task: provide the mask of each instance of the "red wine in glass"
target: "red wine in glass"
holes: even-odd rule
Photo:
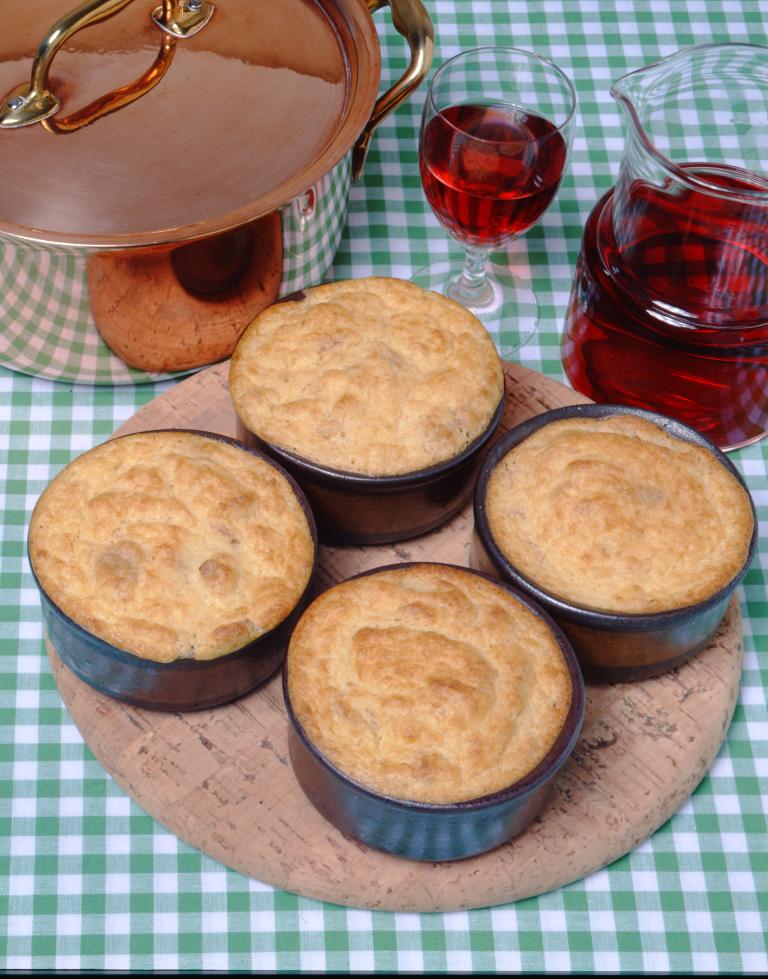
[[[414,273],[411,281],[461,304],[483,322],[503,358],[509,356],[534,335],[538,322],[538,303],[527,275],[518,273],[520,255],[491,258],[492,253],[526,232],[538,221],[555,196],[568,160],[577,101],[572,83],[556,65],[532,52],[510,46],[482,47],[461,52],[439,66],[429,86],[423,112],[419,156],[422,184],[428,204],[444,229],[461,245],[464,255],[461,264],[452,258],[434,260]]]
[[[496,247],[527,231],[548,207],[558,188],[566,163],[569,148],[562,134],[555,125],[543,117],[514,106],[469,104],[445,107],[425,123],[421,138],[420,157],[421,179],[428,202],[444,227],[463,244],[485,247]]]

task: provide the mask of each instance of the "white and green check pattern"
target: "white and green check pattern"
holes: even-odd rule
[[[25,525],[38,494],[56,472],[174,382],[117,387],[73,386],[0,370],[0,464],[5,466],[0,617],[0,967],[8,970],[357,971],[712,972],[759,973],[768,970],[768,838],[766,816],[768,777],[768,595],[768,440],[734,454],[758,505],[762,536],[758,557],[742,589],[746,669],[733,723],[712,770],[680,812],[639,848],[599,873],[548,895],[497,908],[450,914],[397,914],[344,909],[280,892],[230,871],[178,841],[127,798],[92,757],[62,706],[42,647],[39,603],[24,555]],[[542,322],[538,335],[518,354],[524,364],[561,378],[559,337],[583,225],[594,202],[613,182],[624,145],[623,119],[608,93],[612,80],[683,46],[712,40],[768,42],[768,6],[748,0],[426,0],[438,33],[436,63],[466,47],[507,43],[535,50],[558,63],[575,82],[580,104],[573,154],[560,194],[538,225],[509,249],[511,264],[529,277],[540,299]],[[417,138],[424,89],[383,125],[374,139],[362,183],[352,188],[349,219],[332,273],[338,278],[374,274],[407,276],[452,247],[425,204],[418,178]],[[377,15],[383,47],[383,84],[391,83],[404,62],[404,44],[383,13]],[[1,296],[13,286],[13,274],[3,268]]]

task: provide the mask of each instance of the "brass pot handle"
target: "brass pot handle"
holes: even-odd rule
[[[71,36],[80,30],[109,19],[134,0],[87,0],[55,23],[39,46],[32,68],[30,81],[17,86],[0,101],[0,128],[17,128],[41,122],[48,131],[59,133],[72,132],[138,99],[156,86],[168,69],[174,54],[176,39],[190,36],[200,30],[211,17],[214,7],[208,0],[165,0],[153,11],[152,19],[163,31],[159,53],[152,65],[135,81],[110,92],[64,118],[51,119],[60,110],[60,101],[48,86],[48,75],[55,55]]]
[[[434,31],[430,17],[421,0],[366,0],[369,9],[372,14],[389,3],[394,25],[400,34],[407,40],[411,53],[410,62],[405,72],[395,84],[377,100],[367,124],[353,147],[352,164],[352,175],[354,180],[358,179],[362,171],[373,132],[380,122],[414,91],[425,77],[432,63],[434,47]]]

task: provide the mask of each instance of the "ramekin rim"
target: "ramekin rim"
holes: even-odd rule
[[[575,624],[610,631],[652,631],[676,625],[712,608],[734,592],[745,576],[754,558],[757,544],[757,515],[753,499],[743,476],[727,456],[703,434],[676,419],[645,409],[612,403],[586,403],[550,409],[523,421],[503,434],[489,451],[480,469],[474,490],[473,511],[476,531],[491,561],[500,573],[508,576],[516,586],[529,592],[539,602],[555,610],[557,615]],[[495,467],[509,452],[535,432],[553,422],[570,417],[606,417],[618,414],[628,414],[650,421],[672,436],[705,448],[734,476],[746,493],[752,514],[753,528],[746,558],[738,572],[713,594],[698,602],[674,609],[643,613],[608,612],[581,606],[547,591],[514,567],[498,546],[491,532],[485,507],[488,484]]]
[[[504,378],[500,399],[487,425],[478,436],[457,455],[428,467],[401,474],[376,476],[336,469],[322,465],[266,440],[243,424],[244,428],[264,449],[265,453],[272,453],[280,460],[285,460],[306,475],[335,483],[343,483],[350,487],[366,491],[406,489],[448,475],[466,463],[476,453],[481,451],[494,434],[503,417],[506,404],[506,382]]]
[[[91,632],[77,622],[63,610],[42,585],[36,572],[31,558],[29,530],[37,503],[33,509],[27,529],[26,551],[29,568],[38,591],[79,640],[97,644],[103,654],[126,665],[141,666],[171,672],[211,669],[214,664],[220,664],[233,658],[251,656],[258,645],[274,636],[303,604],[310,590],[317,568],[319,544],[314,515],[303,491],[294,478],[276,461],[263,452],[231,436],[203,430],[173,427],[158,429],[150,429],[114,436],[92,448],[125,438],[159,432],[171,432],[191,434],[209,438],[241,448],[272,466],[285,477],[295,494],[307,520],[313,545],[313,557],[307,582],[302,592],[286,616],[267,631],[229,652],[209,659],[181,658],[166,662],[150,659],[120,648]]]
[[[282,677],[283,696],[289,723],[307,750],[333,776],[347,787],[375,801],[412,812],[452,814],[472,813],[520,801],[555,777],[569,759],[578,741],[583,726],[586,704],[586,692],[582,671],[570,641],[548,612],[533,599],[515,586],[478,570],[444,562],[424,560],[389,564],[365,570],[346,579],[340,584],[377,573],[426,565],[456,569],[482,578],[494,585],[503,588],[548,626],[556,641],[567,666],[571,682],[571,701],[565,719],[556,739],[540,762],[520,779],[507,787],[477,798],[449,803],[430,803],[393,797],[366,787],[336,767],[309,737],[293,709],[288,686],[290,643],[286,654]]]

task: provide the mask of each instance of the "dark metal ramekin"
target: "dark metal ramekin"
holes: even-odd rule
[[[325,544],[375,545],[405,540],[428,532],[446,522],[458,512],[470,498],[483,450],[495,432],[503,416],[505,399],[503,395],[489,424],[479,437],[457,456],[429,468],[394,476],[367,476],[324,467],[263,440],[239,423],[240,436],[277,459],[291,473],[307,495],[315,515],[320,539]]]
[[[292,630],[307,602],[312,577],[293,610],[281,623],[239,649],[212,660],[184,659],[163,663],[145,659],[113,645],[89,632],[64,613],[44,590],[36,575],[30,557],[29,562],[33,577],[40,593],[44,624],[49,640],[64,663],[82,680],[100,692],[138,707],[170,711],[187,711],[213,707],[237,698],[261,685],[281,666]],[[266,462],[288,479],[307,518],[314,546],[313,574],[317,558],[317,535],[312,512],[304,495],[291,476],[271,458],[232,438],[209,432],[181,429],[165,429],[201,436],[237,447]]]
[[[559,645],[568,669],[572,686],[571,704],[560,733],[544,759],[527,775],[505,789],[476,799],[449,804],[430,804],[392,798],[362,786],[336,768],[310,740],[292,708],[288,686],[287,668],[283,674],[283,690],[289,722],[289,753],[296,778],[310,801],[320,813],[341,832],[373,848],[406,858],[423,861],[453,861],[476,855],[498,847],[523,831],[543,809],[553,782],[576,746],[584,718],[585,694],[583,679],[577,660],[567,639],[545,611],[528,597],[506,583],[471,569],[460,568],[501,586],[547,624]],[[407,563],[373,569],[355,577],[412,566]],[[418,564],[440,564],[436,562],[414,562]]]
[[[743,477],[724,453],[700,433],[676,420],[649,411],[619,405],[584,404],[547,411],[521,424],[503,435],[488,453],[477,481],[474,502],[475,529],[471,554],[471,566],[498,576],[515,585],[542,605],[558,623],[571,641],[588,679],[598,682],[619,682],[651,677],[677,667],[708,644],[722,621],[733,593],[746,574],[755,552],[757,540],[757,522],[754,505]],[[550,423],[569,418],[600,418],[616,414],[634,415],[657,425],[669,435],[703,447],[736,478],[747,494],[752,510],[754,526],[747,558],[737,574],[722,588],[707,598],[690,606],[657,613],[608,613],[582,607],[548,592],[520,572],[503,554],[492,536],[486,512],[486,498],[489,481],[496,466],[507,453],[535,432]]]

